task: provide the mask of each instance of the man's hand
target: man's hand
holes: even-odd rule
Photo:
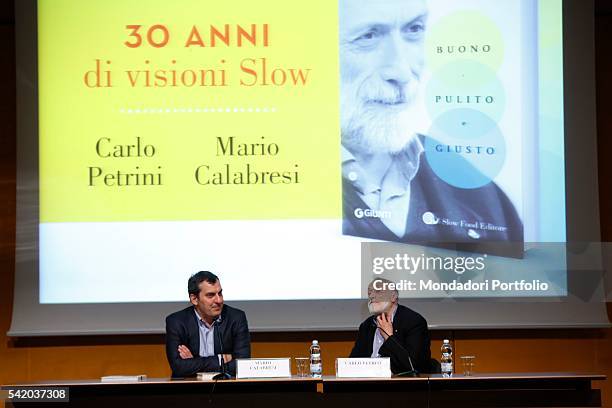
[[[187,347],[183,345],[179,345],[178,347],[178,351],[181,358],[182,359],[188,359],[193,358],[193,356],[191,352]]]
[[[225,364],[230,363],[228,362],[232,361],[232,355],[230,354],[222,354],[222,357]]]
[[[387,313],[381,313],[376,319],[377,325],[381,330],[381,334],[386,341],[388,337],[393,334],[393,328],[392,323],[390,319],[387,315]]]

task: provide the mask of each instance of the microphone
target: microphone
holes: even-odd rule
[[[212,378],[214,380],[225,380],[233,378],[227,371],[224,355],[224,349],[223,345],[222,336],[220,332],[220,325],[222,322],[222,317],[220,314],[213,322],[212,326],[214,327],[215,334],[218,340],[220,348],[221,372]]]
[[[419,374],[417,370],[414,367],[410,354],[406,348],[391,334],[387,333],[384,329],[377,324],[377,316],[372,321],[373,327],[377,328],[387,335],[390,340],[395,344],[406,354],[411,370],[403,372],[396,374],[396,376],[401,377],[417,377]]]

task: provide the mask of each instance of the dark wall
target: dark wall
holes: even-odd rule
[[[596,99],[597,107],[597,127],[600,207],[600,217],[602,241],[607,242],[612,241],[612,190],[612,160],[609,159],[612,152],[612,2],[607,1],[607,8],[602,7],[602,11],[596,15],[596,71],[597,95]]]

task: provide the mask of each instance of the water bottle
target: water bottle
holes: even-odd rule
[[[444,339],[441,349],[442,356],[441,359],[441,370],[443,377],[451,377],[453,373],[452,345],[448,339]]]
[[[310,373],[312,377],[320,378],[322,374],[322,367],[321,352],[320,347],[317,340],[313,340],[310,349]]]

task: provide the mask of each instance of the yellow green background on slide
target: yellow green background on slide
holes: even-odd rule
[[[341,198],[338,109],[337,6],[336,1],[312,0],[305,6],[294,2],[235,0],[230,2],[184,1],[178,3],[156,0],[123,1],[39,0],[40,222],[239,219],[336,218],[340,216]],[[157,87],[131,86],[126,71],[138,71],[148,67],[153,70],[174,68],[178,70],[225,69],[227,86]],[[244,171],[247,162],[254,171],[294,171],[298,164],[299,184],[200,186],[195,179],[195,169],[202,164],[223,172],[226,162],[237,171]],[[261,82],[261,58],[267,58],[268,74],[276,67],[309,70],[306,86],[240,86],[240,80],[251,82],[255,78],[240,71],[240,62],[246,58],[257,59],[258,82]],[[228,23],[235,42],[235,26],[258,25],[258,35],[262,35],[262,24],[268,24],[269,47],[250,44],[210,47],[209,25],[222,28]],[[88,167],[101,167],[105,173],[136,172],[136,165],[143,172],[162,172],[163,186],[105,186],[100,176],[91,187]],[[277,156],[231,157],[217,155],[216,137],[231,137],[237,142],[258,143],[262,137],[280,147]],[[101,158],[96,153],[96,142],[101,138],[111,138],[111,144],[134,144],[137,137],[156,148],[156,155],[150,158]],[[84,83],[85,72],[96,69],[96,60],[100,60],[102,69],[111,71],[112,87],[89,88]],[[160,23],[168,28],[169,40],[166,46],[158,48],[148,45],[146,39],[147,28]],[[134,41],[125,25],[142,24],[143,45],[137,48],[125,47],[124,41]],[[198,28],[206,47],[184,47],[194,24]],[[195,113],[196,109],[245,108],[244,113]],[[171,109],[170,113],[141,113],[146,109]],[[268,107],[276,112],[258,113],[245,110]],[[158,29],[152,37],[155,42],[162,38]],[[194,111],[173,112],[174,108]]]

